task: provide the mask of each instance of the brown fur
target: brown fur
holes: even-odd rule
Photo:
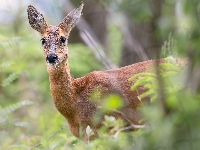
[[[83,77],[75,79],[70,76],[70,71],[67,60],[68,54],[67,43],[60,43],[61,37],[65,37],[67,40],[71,30],[79,20],[83,6],[83,3],[79,6],[63,19],[63,21],[57,26],[48,26],[42,15],[32,6],[28,6],[28,14],[29,22],[32,28],[40,32],[42,37],[47,42],[43,45],[44,53],[45,58],[48,54],[53,53],[57,55],[59,59],[58,63],[54,65],[50,65],[47,61],[47,70],[49,74],[50,88],[52,97],[54,101],[55,105],[58,110],[66,119],[69,125],[71,132],[78,138],[80,133],[79,130],[81,126],[82,128],[83,137],[87,138],[85,129],[89,124],[91,128],[95,133],[99,125],[92,122],[93,115],[97,110],[98,105],[101,104],[101,100],[104,96],[112,93],[117,94],[122,98],[124,104],[122,109],[120,111],[124,113],[129,120],[134,124],[138,124],[139,120],[142,118],[137,109],[141,102],[137,97],[146,90],[142,86],[138,87],[135,91],[131,91],[130,87],[135,83],[127,80],[135,74],[147,71],[153,66],[154,62],[153,60],[142,62],[121,68],[113,70],[101,71],[94,71]],[[96,90],[98,90],[100,95],[99,99],[97,93],[95,97],[91,97],[91,93]],[[120,114],[114,113],[113,114],[116,118],[120,117]],[[141,100],[144,102],[148,102],[150,99],[146,98]],[[161,63],[165,60],[160,60]],[[99,101],[95,101],[96,98]],[[36,17],[39,16],[39,19]]]

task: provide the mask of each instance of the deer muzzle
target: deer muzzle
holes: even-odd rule
[[[46,57],[46,62],[51,65],[54,65],[58,64],[58,56],[56,54],[50,53],[52,54],[48,54]]]

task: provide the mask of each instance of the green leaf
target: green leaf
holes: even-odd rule
[[[155,94],[155,90],[154,89],[150,89],[152,90],[149,90],[145,92],[140,95],[141,98],[145,98],[145,97],[154,95]]]
[[[159,63],[159,68],[162,69],[164,69],[166,71],[177,71],[178,70],[178,66],[168,63],[161,63],[160,65]]]
[[[17,79],[19,75],[18,71],[17,73],[13,73],[9,75],[6,79],[4,79],[1,85],[2,86],[4,87],[8,85],[16,79]]]
[[[0,111],[0,117],[3,117],[9,114],[22,107],[23,106],[30,105],[34,103],[28,100],[24,100],[26,101],[22,101],[12,105],[5,108]]]
[[[123,105],[121,98],[117,95],[112,94],[110,95],[106,98],[105,99],[103,102],[102,107],[103,105],[103,109],[107,110],[116,109],[120,109]]]
[[[135,90],[138,86],[143,85],[147,83],[150,83],[155,81],[155,78],[154,77],[150,77],[146,78],[147,77],[142,77],[136,81],[132,87],[131,85],[131,90]]]
[[[146,83],[144,86],[144,88],[149,89],[155,89],[157,87],[152,83]]]
[[[170,63],[176,65],[176,60],[173,56],[169,56],[165,58],[165,62],[168,63]]]
[[[163,73],[160,75],[164,78],[171,77],[177,75],[178,72],[174,71],[168,71]]]
[[[116,120],[117,119],[113,116],[106,116],[104,117],[105,119],[104,124],[106,124],[110,126],[112,126]]]
[[[140,73],[136,74],[129,79],[129,81],[132,81],[137,78],[141,76],[142,77],[152,77],[156,78],[156,74],[154,73]]]

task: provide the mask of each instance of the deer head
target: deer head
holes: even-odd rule
[[[68,14],[62,21],[62,22],[55,26],[48,25],[43,16],[37,9],[32,6],[29,5],[27,10],[28,14],[29,24],[30,22],[31,27],[40,33],[42,38],[41,39],[42,46],[44,51],[44,56],[46,60],[47,65],[50,66],[56,66],[66,61],[68,55],[67,42],[69,35],[70,32],[73,28],[79,21],[82,13],[83,6],[83,2],[81,2],[81,4],[75,9]]]

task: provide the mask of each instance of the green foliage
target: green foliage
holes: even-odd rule
[[[161,49],[161,55],[164,59],[165,58],[168,56],[175,56],[173,57],[177,56],[177,52],[175,51],[176,49],[176,42],[174,38],[173,38],[171,33],[170,33],[167,41],[165,41]]]
[[[22,107],[23,106],[29,105],[34,103],[30,102],[32,101],[25,100],[27,101],[24,101],[17,103],[5,108],[1,108],[0,111],[0,117],[3,118],[4,118],[9,114]]]
[[[1,85],[2,86],[4,87],[8,85],[16,79],[18,78],[19,73],[14,73],[10,74],[6,79],[4,79]]]
[[[113,94],[110,95],[103,100],[102,103],[102,108],[106,111],[111,111],[112,109],[117,110],[115,109],[120,109],[123,105],[122,101],[120,97],[116,95],[111,95]]]
[[[3,127],[8,125],[8,123],[12,123],[14,126],[14,124],[18,126],[23,126],[23,123],[15,122],[17,121],[12,122],[9,120],[8,119],[8,115],[12,113],[18,109],[19,109],[24,106],[28,105],[33,104],[33,102],[26,100],[24,101],[22,101],[12,105],[5,108],[2,108],[0,105],[0,128],[4,128]]]
[[[172,95],[180,90],[181,90],[181,85],[180,81],[178,82],[177,78],[181,76],[180,71],[184,69],[183,68],[185,64],[183,61],[181,65],[180,61],[177,65],[175,58],[171,57],[166,58],[164,63],[159,64],[159,70],[161,78],[161,79],[164,83],[165,86],[164,87],[165,94],[170,95]],[[145,90],[146,89],[148,90],[140,95],[139,96],[140,99],[151,96],[150,97],[151,101],[153,101],[157,99],[158,93],[155,91],[158,91],[158,78],[156,73],[154,73],[155,71],[153,72],[139,73],[130,78],[129,81],[135,81],[134,85],[131,86],[131,90],[135,90],[138,86],[144,86]]]

